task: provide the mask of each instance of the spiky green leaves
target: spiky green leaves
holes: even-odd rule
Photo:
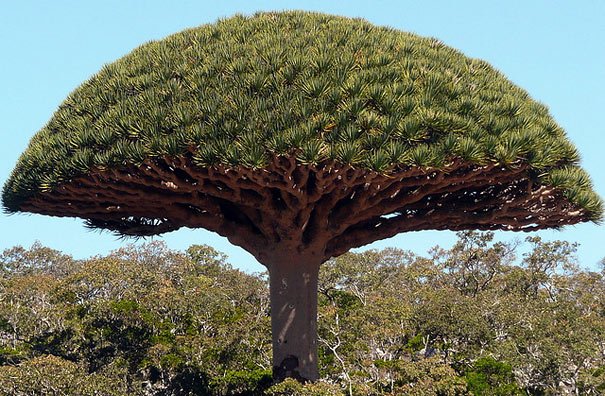
[[[178,33],[163,40],[145,44],[123,58],[108,65],[69,96],[46,126],[35,136],[4,189],[4,205],[10,211],[19,211],[19,204],[31,196],[93,169],[142,163],[146,158],[183,155],[192,151],[195,164],[202,167],[217,164],[263,168],[274,155],[294,155],[302,163],[313,164],[331,160],[385,173],[403,167],[415,166],[439,168],[456,159],[479,164],[496,162],[510,167],[525,161],[538,174],[577,167],[578,155],[545,108],[483,61],[471,59],[435,40],[369,24],[365,21],[305,12],[261,13],[251,17],[238,16]],[[582,194],[569,192],[570,197],[590,196],[595,219],[601,215],[599,200],[589,187],[581,187]]]
[[[545,184],[563,190],[566,198],[572,202],[576,203],[579,207],[583,208],[589,213],[598,213],[603,211],[602,203],[598,196],[592,193],[592,183],[589,175],[581,168],[569,166],[550,170],[550,172],[541,176],[541,181]]]

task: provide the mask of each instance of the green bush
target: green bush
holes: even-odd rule
[[[469,388],[476,396],[515,396],[524,394],[515,382],[515,380],[511,365],[504,362],[498,361],[489,356],[480,358],[473,364],[472,369],[465,373],[465,378]]]
[[[286,380],[269,388],[265,393],[268,396],[342,396],[344,393],[339,386],[325,382],[320,382],[308,384],[302,384],[293,379],[286,379]]]

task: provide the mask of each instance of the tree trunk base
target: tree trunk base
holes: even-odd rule
[[[289,355],[283,360],[279,366],[273,366],[273,378],[275,382],[280,382],[287,378],[292,378],[302,383],[305,383],[311,381],[310,379],[302,377],[299,372],[299,361],[297,357]]]

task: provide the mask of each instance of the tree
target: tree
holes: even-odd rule
[[[55,356],[49,355],[32,359],[18,366],[0,366],[0,395],[5,396],[57,395],[65,396],[76,395],[95,395],[124,396],[131,395],[123,381],[123,367],[112,367],[101,373],[90,374],[73,362]]]
[[[112,393],[133,395],[178,394],[230,396],[274,394],[405,395],[498,395],[603,394],[605,381],[605,273],[582,270],[574,261],[574,246],[563,241],[545,242],[529,237],[529,249],[517,259],[512,259],[516,243],[492,243],[493,233],[462,232],[453,249],[434,249],[430,259],[397,249],[344,254],[321,265],[319,284],[318,358],[321,369],[321,381],[303,385],[292,379],[271,387],[271,350],[268,279],[263,275],[248,275],[230,267],[221,254],[207,246],[192,246],[185,252],[169,251],[164,244],[155,242],[84,260],[75,260],[38,245],[7,250],[0,258],[9,270],[0,274],[0,395],[71,394]],[[477,274],[488,273],[491,280],[474,293],[475,288],[460,287],[470,267]],[[28,257],[28,271],[23,270],[23,257]],[[469,249],[475,255],[469,268]]]
[[[107,256],[78,261],[67,267],[58,257],[69,258],[36,244],[29,249],[17,248],[6,250],[0,259],[10,270],[0,274],[0,395],[53,393],[49,390],[89,383],[111,376],[109,384],[125,386],[124,394],[260,395],[271,383],[268,302],[268,288],[264,277],[248,275],[229,267],[223,256],[208,246],[191,246],[186,253],[168,250],[163,243],[154,242],[138,247],[126,247]],[[23,271],[23,257],[29,257],[28,265],[37,271]],[[92,394],[67,388],[62,394]]]
[[[351,249],[401,232],[429,229],[502,229],[527,231],[601,219],[602,204],[585,172],[578,165],[578,153],[545,108],[483,61],[468,58],[438,41],[372,25],[362,20],[303,12],[284,12],[235,17],[185,31],[145,45],[106,67],[76,90],[63,103],[49,122],[32,140],[3,189],[3,205],[8,212],[35,212],[49,215],[82,217],[89,227],[111,230],[120,235],[147,236],[186,227],[210,229],[252,253],[269,270],[275,379],[317,380],[317,280],[320,264]]]

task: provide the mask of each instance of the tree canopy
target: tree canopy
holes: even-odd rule
[[[320,382],[305,386],[288,380],[271,387],[271,352],[269,291],[266,274],[248,275],[232,268],[223,255],[208,246],[196,245],[180,253],[156,242],[139,247],[128,247],[102,257],[78,260],[39,245],[11,248],[0,254],[0,395],[216,395],[317,395],[452,395],[501,396],[578,394],[599,395],[605,390],[605,272],[580,269],[574,258],[575,245],[562,241],[546,242],[532,236],[523,247],[514,242],[493,242],[493,235],[465,232],[451,249],[434,248],[425,258],[399,249],[350,253],[323,264],[319,284],[319,354]]]
[[[3,189],[3,203],[7,212],[36,211],[51,214],[69,213],[89,219],[92,227],[108,228],[121,233],[143,234],[158,233],[190,224],[131,213],[109,220],[107,215],[125,209],[108,197],[103,198],[105,218],[90,209],[77,212],[59,197],[82,184],[99,184],[104,178],[143,183],[149,192],[183,190],[180,179],[201,185],[205,179],[215,190],[227,182],[224,177],[197,176],[189,169],[245,169],[260,175],[263,169],[273,172],[282,165],[279,157],[296,158],[297,164],[324,169],[334,163],[368,171],[367,175],[397,176],[418,168],[422,177],[431,179],[431,171],[473,173],[499,173],[529,180],[520,190],[544,188],[558,192],[551,201],[539,194],[538,200],[557,213],[566,205],[565,216],[553,216],[548,226],[600,219],[603,206],[584,171],[578,165],[579,155],[545,108],[484,61],[469,58],[437,40],[374,25],[362,20],[305,12],[282,12],[233,17],[186,31],[144,45],[103,69],[68,96],[46,126],[32,140]],[[479,201],[491,180],[455,198]],[[510,180],[487,194],[511,196],[510,191],[519,188]],[[247,193],[273,181],[248,175]],[[155,168],[160,164],[163,170],[179,170],[176,178],[168,178]],[[305,178],[286,170],[285,176],[304,186]],[[154,185],[140,180],[161,179]],[[473,208],[459,208],[472,216]],[[248,193],[250,201],[259,196]],[[179,204],[186,209],[187,199]]]

